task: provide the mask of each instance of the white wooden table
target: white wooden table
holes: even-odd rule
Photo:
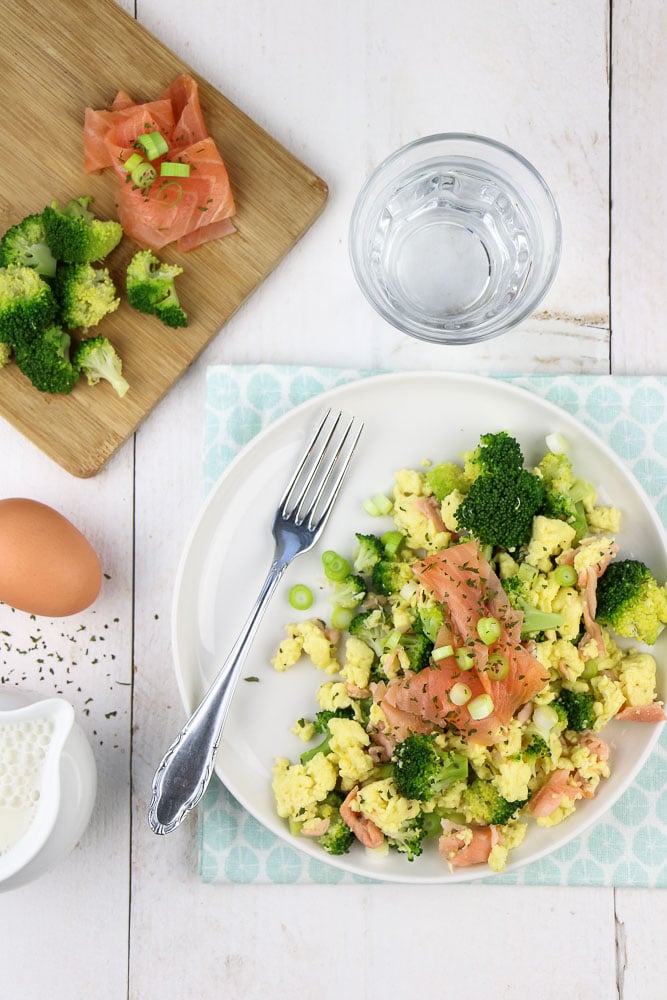
[[[0,672],[5,682],[70,697],[96,754],[100,787],[92,821],[77,849],[51,875],[0,899],[1,996],[26,1000],[237,998],[301,998],[516,997],[652,1000],[665,995],[663,950],[667,918],[667,894],[658,891],[470,886],[205,886],[197,878],[194,817],[168,838],[155,838],[145,823],[150,782],[161,753],[183,720],[170,651],[170,607],[176,566],[201,500],[200,467],[206,366],[215,362],[297,362],[391,369],[433,369],[490,372],[666,373],[664,317],[667,312],[667,171],[667,65],[663,57],[667,10],[661,0],[613,0],[516,0],[410,0],[282,0],[194,0],[123,0],[124,8],[330,183],[326,212],[102,472],[92,480],[77,480],[58,468],[7,424],[0,425],[3,495],[33,496],[60,509],[88,535],[102,558],[107,578],[97,604],[79,618],[53,623],[0,609]],[[538,316],[503,338],[473,349],[430,347],[403,337],[374,315],[355,286],[347,258],[347,227],[354,196],[373,166],[390,151],[421,134],[457,130],[491,135],[524,153],[548,179],[562,214],[565,244],[560,273]]]

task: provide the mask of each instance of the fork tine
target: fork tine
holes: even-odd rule
[[[330,407],[325,413],[317,429],[310,440],[294,473],[280,501],[278,508],[285,517],[290,515],[292,508],[293,494],[304,471],[313,458],[318,441],[331,415]],[[322,455],[326,449],[340,416],[340,412],[334,419],[334,423],[318,453],[319,457],[308,474],[305,485],[301,486],[298,499],[300,500],[314,478]]]
[[[351,459],[363,429],[363,423],[352,416],[347,425],[338,444],[325,469],[319,486],[307,510],[302,511],[299,507],[298,515],[299,519],[307,520],[307,528],[311,531],[320,531],[327,519],[346,474]],[[306,498],[305,494],[302,501],[304,505]]]

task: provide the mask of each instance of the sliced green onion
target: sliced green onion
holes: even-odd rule
[[[599,671],[599,665],[597,659],[594,658],[587,661],[581,674],[580,675],[580,679],[589,680],[596,676]]]
[[[403,540],[403,534],[399,531],[387,531],[381,538],[382,543],[388,556],[393,557],[397,552]]]
[[[419,614],[419,618],[423,631],[431,641],[435,643],[439,631],[443,623],[443,614],[440,608],[436,606],[434,607],[425,607],[420,609]]]
[[[183,193],[182,185],[176,180],[163,180],[159,186],[156,200],[166,207],[173,207],[181,200]],[[165,192],[174,195],[170,202],[165,196]]]
[[[487,694],[483,694],[476,697],[469,702],[467,707],[472,718],[476,720],[480,720],[489,716],[494,711],[494,704],[492,698]]]
[[[402,633],[396,629],[390,632],[383,644],[384,651],[391,651],[397,647],[400,643],[402,638]]]
[[[448,644],[440,647],[434,648],[431,654],[434,661],[438,661],[454,655],[454,649],[452,645]]]
[[[296,584],[290,588],[288,596],[290,605],[297,610],[305,610],[311,607],[313,600],[313,594],[309,587],[303,584]]]
[[[349,561],[332,550],[326,550],[322,556],[322,561],[326,577],[333,582],[342,581],[351,573],[351,566]]]
[[[123,165],[125,170],[130,173],[143,162],[143,157],[138,153],[132,153],[128,158]]]
[[[558,585],[564,587],[574,585],[577,580],[577,573],[573,566],[566,564],[560,564],[554,571],[554,578]]]
[[[150,164],[143,161],[131,171],[131,176],[132,180],[135,185],[140,188],[145,188],[150,186],[157,177],[155,168]]]
[[[568,451],[568,444],[563,435],[558,432],[554,432],[546,435],[546,445],[549,451],[554,454],[562,454]]]
[[[455,657],[457,665],[461,671],[470,671],[474,665],[475,661],[474,655],[464,648],[462,647],[455,650]]]
[[[376,517],[389,514],[393,508],[393,502],[385,494],[375,494],[374,496],[363,501],[362,505],[365,511],[371,516]]]
[[[186,163],[163,161],[160,167],[160,175],[166,177],[190,177],[190,165]]]
[[[330,620],[333,627],[343,631],[348,628],[355,612],[351,609],[335,606],[332,611]]]
[[[383,494],[374,494],[373,500],[381,515],[387,515],[393,510],[393,503],[390,498]]]
[[[549,705],[538,705],[533,710],[532,720],[537,729],[544,733],[552,729],[558,721],[558,714],[556,710]]]
[[[477,623],[477,633],[479,637],[485,645],[490,645],[500,637],[501,631],[501,627],[499,621],[494,617],[481,617]]]
[[[137,137],[136,144],[140,146],[144,151],[146,158],[151,161],[165,154],[168,150],[168,144],[166,140],[158,130],[153,132],[145,133]]]
[[[500,681],[506,678],[509,673],[509,662],[505,656],[497,652],[489,654],[486,667],[486,671],[491,680],[496,681]]]
[[[449,693],[449,698],[452,703],[458,706],[466,705],[470,700],[472,692],[469,686],[461,682],[457,682],[452,687]]]

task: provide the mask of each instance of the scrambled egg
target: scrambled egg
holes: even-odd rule
[[[523,761],[509,758],[502,760],[497,766],[493,782],[500,793],[508,802],[525,801],[529,796],[529,783],[533,774],[531,765]]]
[[[286,758],[278,758],[274,764],[272,786],[279,816],[300,823],[315,819],[317,807],[336,786],[338,776],[336,766],[322,752],[305,764],[291,764]]]
[[[329,745],[331,757],[335,763],[340,777],[342,791],[350,791],[356,784],[365,781],[371,774],[375,767],[374,760],[364,751],[370,744],[370,737],[360,723],[354,720],[341,718],[331,718],[328,724],[331,737]]]
[[[552,569],[552,559],[571,548],[576,534],[575,529],[570,525],[563,521],[539,515],[533,519],[533,530],[526,554],[525,561],[543,572],[547,572]]]
[[[590,684],[596,699],[594,706],[596,719],[592,729],[599,731],[618,713],[625,701],[625,695],[620,684],[604,674],[600,674],[590,680]]]
[[[563,640],[575,640],[579,635],[583,611],[583,601],[578,591],[572,587],[562,587],[554,597],[551,606],[552,612],[561,614],[563,621],[557,632]]]
[[[362,787],[357,794],[355,800],[362,815],[370,820],[387,836],[391,838],[398,836],[407,823],[418,816],[421,810],[420,801],[406,799],[399,794],[393,778],[387,778],[370,782]]]
[[[576,685],[571,683],[577,680],[585,668],[585,662],[576,646],[566,639],[556,638],[554,634],[535,645],[535,656],[545,667],[552,671],[559,677],[568,681],[572,687],[576,689]]]
[[[354,701],[348,693],[346,686],[343,682],[330,681],[323,684],[318,688],[317,697],[321,710],[334,712],[338,709],[347,708],[353,705]]]
[[[454,533],[459,531],[459,527],[457,517],[457,511],[464,498],[464,494],[457,489],[453,489],[443,500],[441,506],[441,517],[447,531]]]
[[[291,732],[299,737],[304,742],[309,742],[313,737],[315,733],[315,729],[314,725],[311,721],[301,718],[296,721],[292,727]]]
[[[393,492],[394,509],[392,515],[397,529],[405,535],[405,543],[410,549],[434,552],[448,546],[451,537],[448,532],[438,531],[431,518],[415,505],[415,501],[425,495],[423,475],[416,471],[404,469],[397,472]]]
[[[341,667],[335,657],[336,653],[335,645],[327,638],[322,623],[314,619],[298,623],[293,623],[286,626],[287,638],[282,641],[276,654],[270,662],[278,672],[284,672],[296,663],[304,652],[309,657],[315,666],[327,673],[337,673]]]
[[[574,557],[573,564],[575,569],[578,574],[593,566],[600,564],[606,557],[614,543],[614,538],[606,535],[600,535],[583,539]]]
[[[545,816],[537,817],[535,821],[538,826],[547,827],[552,827],[557,825],[574,813],[576,806],[576,801],[564,795],[561,803],[553,812]]]
[[[350,683],[361,689],[367,688],[370,680],[370,672],[374,657],[373,651],[366,643],[354,636],[350,636],[347,641],[345,651],[345,661],[341,671],[341,676]]]
[[[621,689],[629,706],[641,706],[650,704],[656,699],[656,673],[657,665],[653,655],[633,651],[621,659],[619,681]]]
[[[595,506],[587,512],[586,517],[589,526],[593,531],[615,534],[620,530],[621,512],[617,508],[604,506]]]
[[[560,586],[554,577],[553,573],[538,572],[530,583],[526,589],[527,599],[530,604],[542,611],[549,613],[553,611],[553,605],[554,601],[558,596],[561,589]]]
[[[500,835],[500,842],[493,846],[487,862],[490,869],[495,873],[501,873],[505,869],[509,852],[520,845],[524,838],[527,828],[527,824],[515,821],[497,828]]]

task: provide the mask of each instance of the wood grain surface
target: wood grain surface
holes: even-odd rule
[[[0,231],[52,201],[92,194],[93,208],[101,218],[115,218],[114,191],[117,182],[109,170],[95,176],[82,172],[84,107],[107,107],[118,89],[126,89],[137,101],[155,99],[179,73],[188,72],[198,81],[205,122],[226,163],[237,205],[236,233],[184,255],[166,247],[159,256],[184,268],[177,285],[181,302],[191,320],[185,330],[169,330],[155,318],[139,314],[122,301],[118,311],[104,319],[95,331],[107,335],[123,360],[123,372],[132,388],[122,400],[106,382],[90,387],[83,378],[69,397],[37,392],[13,364],[0,371],[0,414],[71,474],[84,478],[95,474],[130,435],[254,289],[270,273],[322,211],[327,197],[327,184],[110,0],[54,0],[47,9],[32,0],[1,0],[3,42],[0,53],[0,71],[6,99],[0,167]],[[123,298],[125,265],[138,246],[126,237],[106,262]]]

